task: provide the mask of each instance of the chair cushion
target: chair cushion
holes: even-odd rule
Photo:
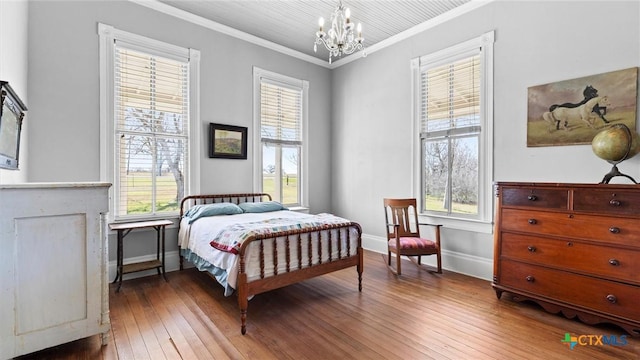
[[[436,250],[437,246],[435,242],[431,240],[421,238],[411,237],[400,237],[400,249],[415,249]],[[392,239],[388,241],[389,247],[396,248],[396,239]]]

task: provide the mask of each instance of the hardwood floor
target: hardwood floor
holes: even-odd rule
[[[241,335],[238,305],[235,297],[224,297],[222,288],[205,274],[193,269],[168,273],[169,283],[157,276],[125,281],[120,292],[116,294],[112,285],[110,296],[112,330],[109,345],[102,347],[97,335],[19,358],[22,359],[305,359],[617,359],[640,359],[640,339],[632,338],[615,326],[591,326],[546,312],[533,303],[514,303],[506,293],[499,301],[489,282],[446,271],[440,275],[420,271],[407,261],[403,266],[403,274],[399,279],[387,271],[379,254],[365,252],[365,267],[362,294],[357,291],[356,269],[347,269],[257,296],[249,302],[247,335]],[[603,335],[626,340],[626,345],[607,345],[577,346],[572,350],[561,341],[566,335]]]

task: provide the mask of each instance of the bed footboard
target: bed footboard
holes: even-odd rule
[[[248,300],[251,296],[345,268],[355,266],[358,274],[358,290],[362,292],[363,250],[361,244],[361,237],[362,231],[359,224],[352,222],[344,224],[327,225],[304,229],[294,230],[255,236],[245,240],[240,250],[240,262],[237,286],[239,304],[241,319],[241,333],[246,335],[246,325]],[[260,271],[259,278],[250,280],[246,271],[246,258],[248,250],[252,246],[257,253],[260,265]],[[272,264],[274,273],[267,274],[264,267],[268,263]],[[278,261],[284,257],[278,254],[279,247],[284,253],[285,263],[279,266]],[[278,268],[284,268],[284,271],[278,272]],[[278,245],[276,239],[281,243],[284,247]]]

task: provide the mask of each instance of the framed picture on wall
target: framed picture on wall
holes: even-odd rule
[[[14,170],[18,170],[18,164],[22,123],[24,117],[24,113],[27,109],[26,107],[11,87],[7,81],[0,81],[0,168]]]
[[[591,144],[592,139],[598,132],[615,124],[625,124],[634,132],[636,127],[637,67],[534,86],[528,88],[528,102],[527,143],[528,147],[586,144]]]
[[[215,158],[238,159],[247,159],[247,135],[248,131],[247,127],[234,126],[214,123],[210,123],[209,138],[209,158]]]

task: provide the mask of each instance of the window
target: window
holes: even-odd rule
[[[197,90],[198,52],[178,47],[117,30],[106,25],[100,24],[101,54],[101,117],[102,130],[101,179],[112,182],[111,215],[114,220],[175,216],[179,211],[180,201],[192,188],[194,178],[193,163],[190,159],[199,157],[194,143],[197,120],[197,111],[193,110],[198,98]]]
[[[288,206],[306,206],[306,192],[305,159],[307,104],[308,82],[288,77],[256,68],[254,68],[254,95],[255,99],[254,108],[255,159],[256,177],[254,186],[256,190],[270,194],[274,200],[279,201]]]
[[[480,37],[433,54],[427,55],[413,61],[415,114],[417,131],[416,172],[421,213],[429,216],[490,222],[492,211],[492,164],[490,151],[492,147],[492,65],[493,31]]]

